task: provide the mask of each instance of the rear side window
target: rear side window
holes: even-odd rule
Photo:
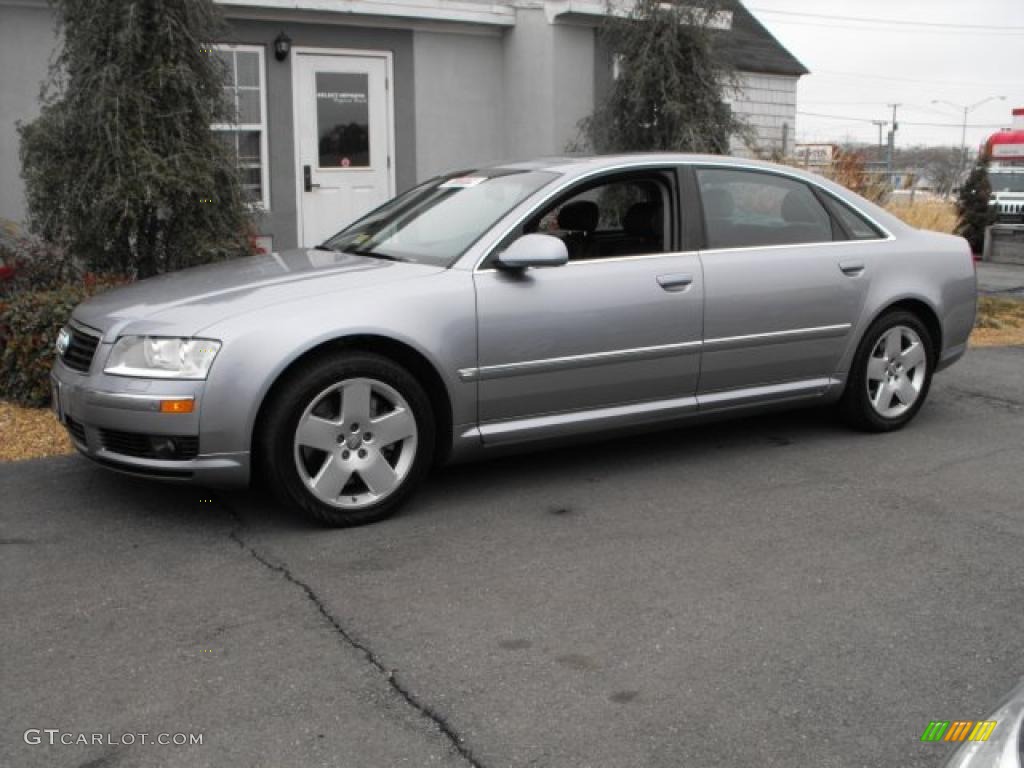
[[[885,236],[873,225],[838,199],[830,198],[832,202],[832,209],[844,228],[849,233],[850,239],[859,240],[881,239]]]
[[[697,177],[703,204],[707,248],[729,248],[828,242],[834,239],[833,223],[829,213],[806,184],[783,176],[756,171],[723,169],[697,169]]]

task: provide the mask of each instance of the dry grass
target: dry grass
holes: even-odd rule
[[[0,400],[0,432],[5,437],[0,443],[0,461],[12,461],[68,454],[74,450],[66,432],[49,409],[24,407]]]
[[[1024,345],[1024,302],[1018,300],[989,297],[980,297],[978,307],[978,315],[975,329],[970,338],[972,346],[991,346]]]
[[[919,229],[931,230],[949,234],[953,233],[957,223],[958,217],[953,203],[939,200],[929,200],[912,202],[906,201],[891,201],[886,206],[887,210],[909,225]]]

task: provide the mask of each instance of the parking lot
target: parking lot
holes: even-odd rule
[[[378,525],[343,532],[313,529],[257,495],[216,493],[120,477],[73,456],[0,466],[4,636],[1,765],[10,766],[667,766],[931,766],[941,764],[952,747],[918,742],[929,719],[981,719],[1024,673],[1024,503],[1024,348],[978,349],[935,381],[930,401],[909,429],[885,437],[851,433],[820,411],[779,414],[441,470],[403,515]],[[27,729],[54,729],[71,734],[202,733],[202,745],[26,744]]]

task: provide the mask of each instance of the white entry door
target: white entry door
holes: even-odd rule
[[[295,50],[295,123],[298,147],[299,245],[309,247],[319,244],[362,215],[390,198],[394,190],[392,154],[392,112],[390,81],[390,54],[373,52],[305,53]]]

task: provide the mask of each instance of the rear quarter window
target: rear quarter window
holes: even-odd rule
[[[885,235],[880,230],[843,202],[834,197],[830,196],[834,213],[844,228],[849,234],[850,239],[858,240],[884,239]]]

